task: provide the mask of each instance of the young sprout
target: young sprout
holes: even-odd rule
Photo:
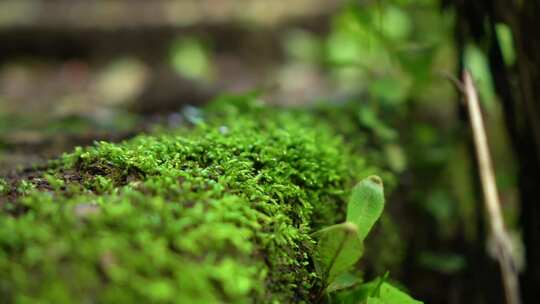
[[[363,241],[381,214],[384,207],[384,201],[383,184],[381,180],[378,176],[370,176],[359,183],[353,188],[351,197],[348,203],[347,210],[347,218],[346,222],[328,227],[314,233],[313,235],[317,242],[314,258],[317,271],[323,279],[325,283],[325,287],[331,286],[337,278],[346,273],[360,259],[363,254]]]

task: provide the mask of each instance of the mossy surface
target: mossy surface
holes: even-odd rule
[[[321,282],[315,273],[311,257],[314,242],[309,234],[320,228],[343,220],[345,203],[350,188],[362,177],[379,172],[377,168],[367,166],[361,155],[345,142],[332,125],[320,119],[320,115],[304,110],[278,109],[262,105],[254,98],[226,98],[207,106],[193,127],[159,131],[152,135],[143,135],[118,144],[101,142],[92,147],[80,148],[23,179],[2,181],[0,195],[0,289],[2,301],[24,303],[121,303],[312,302]]]

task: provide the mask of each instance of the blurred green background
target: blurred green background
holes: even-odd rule
[[[384,161],[397,177],[398,185],[389,198],[389,214],[382,222],[378,238],[373,238],[365,267],[369,273],[380,274],[387,270],[418,298],[428,303],[503,303],[500,291],[485,291],[499,283],[497,267],[490,257],[487,229],[467,122],[458,92],[452,81],[461,66],[470,69],[479,87],[505,220],[520,245],[519,205],[515,162],[485,52],[473,43],[464,43],[461,53],[456,42],[456,11],[443,8],[438,0],[350,1],[243,1],[239,0],[173,1],[96,1],[2,1],[0,5],[0,172],[5,173],[44,161],[78,145],[86,145],[101,139],[117,141],[162,125],[178,125],[187,106],[196,107],[221,94],[260,90],[268,103],[292,105],[361,103],[366,110],[357,115],[358,124],[374,135],[373,145],[385,152],[381,155],[372,155],[373,161]],[[516,60],[512,31],[502,22],[495,27],[506,65],[512,66]]]

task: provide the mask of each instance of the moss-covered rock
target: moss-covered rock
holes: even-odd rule
[[[361,155],[354,153],[332,126],[315,114],[303,110],[277,109],[265,106],[250,98],[245,102],[227,98],[212,104],[191,120],[196,122],[195,126],[140,136],[118,144],[101,142],[92,147],[81,148],[20,179],[2,180],[0,223],[0,294],[4,302],[33,303],[136,303],[311,302],[320,285],[310,257],[314,241],[309,235],[317,229],[343,220],[344,202],[352,185],[361,178],[379,170],[366,165]]]

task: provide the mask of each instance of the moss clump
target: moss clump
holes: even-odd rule
[[[329,125],[305,111],[274,109],[260,104],[254,99],[239,103],[229,98],[210,105],[203,113],[203,122],[193,127],[141,136],[119,144],[101,142],[92,147],[76,149],[31,178],[11,182],[13,188],[21,188],[18,194],[9,193],[2,196],[0,219],[0,291],[3,301],[48,303],[99,302],[115,303],[144,302],[212,303],[221,302],[310,302],[320,280],[315,273],[310,255],[313,241],[309,234],[319,228],[342,220],[346,190],[363,176],[373,173],[375,169],[366,167],[359,155],[353,155],[348,147]]]

